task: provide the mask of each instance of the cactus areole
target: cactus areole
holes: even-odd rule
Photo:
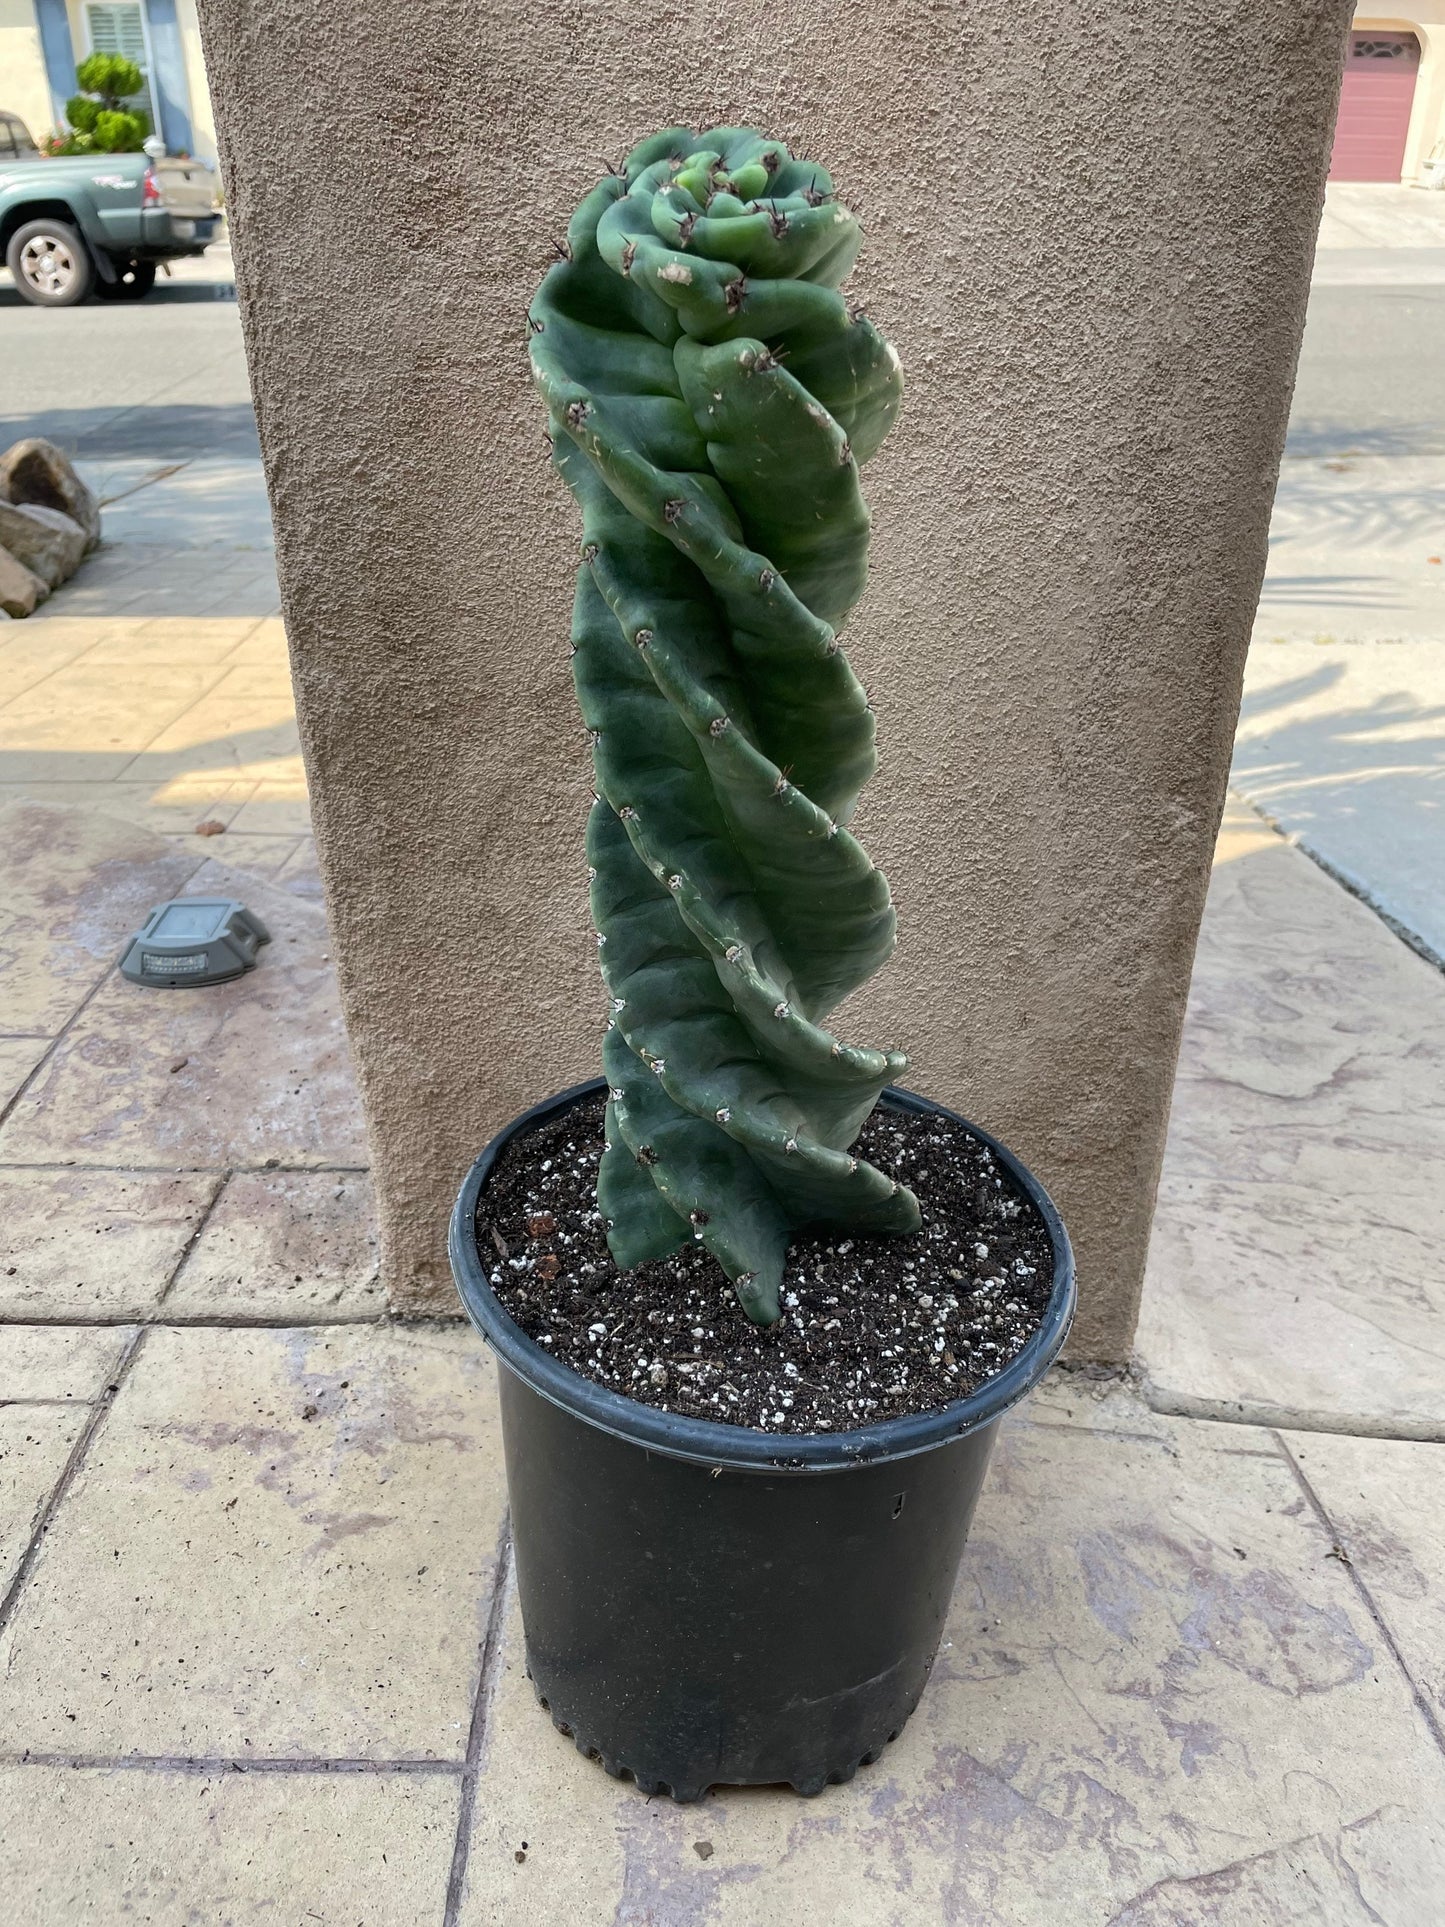
[[[591,741],[597,794],[586,828],[593,917],[611,1012],[602,1055],[610,1094],[597,1198],[615,1260],[626,1270],[696,1239],[717,1259],[755,1323],[774,1322],[789,1236],[804,1224],[904,1235],[921,1225],[913,1193],[850,1151],[862,1123],[907,1062],[900,1053],[845,1044],[824,1027],[829,1012],[891,955],[896,919],[885,880],[846,826],[876,762],[874,715],[837,639],[866,582],[869,519],[858,476],[897,418],[903,385],[896,352],[837,292],[859,251],[860,229],[822,169],[748,129],[670,130],[643,142],[583,200],[529,310],[531,367],[548,411],[554,462],[583,513],[572,631],[575,686]]]

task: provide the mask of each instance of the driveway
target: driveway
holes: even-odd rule
[[[1246,682],[1233,774],[1237,791],[1390,920],[1428,957],[1445,959],[1445,349],[1445,194],[1343,183],[1330,188],[1271,539],[1271,553]]]

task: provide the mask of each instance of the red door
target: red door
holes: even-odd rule
[[[1369,30],[1351,33],[1329,176],[1330,180],[1399,182],[1420,56],[1419,43],[1411,33]]]

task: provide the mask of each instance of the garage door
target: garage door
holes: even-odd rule
[[[1400,181],[1420,54],[1419,43],[1411,33],[1364,31],[1351,33],[1329,178],[1341,181]]]

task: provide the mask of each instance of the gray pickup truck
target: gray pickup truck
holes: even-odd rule
[[[219,222],[214,174],[202,162],[143,154],[99,154],[53,158],[41,156],[22,121],[0,110],[0,248],[20,296],[37,307],[69,307],[90,296],[118,300],[139,300],[153,286],[159,261],[203,253]]]

